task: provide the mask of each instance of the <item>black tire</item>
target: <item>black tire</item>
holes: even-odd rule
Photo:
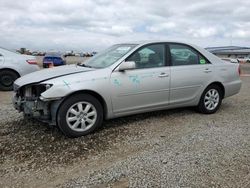
[[[200,99],[199,103],[197,107],[197,110],[201,113],[206,114],[210,114],[214,113],[218,110],[221,105],[222,101],[222,88],[219,86],[215,84],[208,86],[204,91]],[[205,104],[205,97],[209,90],[210,91],[212,90],[216,90],[218,93],[219,97],[217,106],[213,109],[208,109]]]
[[[0,90],[5,91],[9,91],[13,90],[13,85],[14,81],[20,76],[15,72],[10,70],[1,70],[0,73]]]
[[[103,121],[103,108],[100,102],[94,97],[88,94],[75,94],[77,95],[73,95],[67,99],[60,105],[57,115],[57,124],[61,131],[68,137],[73,138],[83,136],[91,133],[101,126]],[[86,102],[94,106],[95,111],[96,109],[97,115],[97,116],[94,124],[88,129],[84,131],[76,131],[71,128],[66,119],[68,114],[68,110],[73,106],[80,102]]]

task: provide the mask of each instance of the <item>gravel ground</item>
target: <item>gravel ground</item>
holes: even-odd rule
[[[239,94],[224,100],[220,110],[216,114],[208,115],[202,115],[188,108],[149,113],[107,121],[101,130],[91,135],[75,139],[65,138],[57,129],[35,121],[28,121],[23,119],[22,115],[13,110],[10,100],[11,92],[0,92],[0,187],[122,187],[250,187],[250,108],[249,104],[250,98],[250,77],[242,77],[243,87]]]

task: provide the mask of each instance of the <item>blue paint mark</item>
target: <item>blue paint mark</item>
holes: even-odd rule
[[[70,83],[68,83],[64,80],[63,79],[64,85],[64,86],[68,86],[66,87],[70,88],[70,85],[69,87]]]
[[[137,85],[140,84],[140,77],[139,79],[138,75],[131,75],[133,76],[129,76],[130,81],[132,81],[132,83]]]
[[[117,79],[113,79],[115,80],[113,82],[115,86],[121,86],[121,82]]]
[[[147,78],[151,78],[155,76],[155,75],[159,73],[156,72],[150,72],[146,73],[138,75],[131,75],[129,76],[129,80],[131,81],[133,85],[137,87],[138,86],[140,85],[143,80]],[[92,82],[102,80],[106,80],[109,78],[107,77],[101,77],[99,78],[95,78],[84,80],[78,80],[70,83],[65,81],[65,80],[62,81],[65,83],[61,85],[63,86],[67,86],[69,89],[71,84],[77,84],[85,82]],[[122,84],[120,80],[119,79],[115,79],[114,78],[113,83],[116,86],[120,86],[118,87],[122,86]]]

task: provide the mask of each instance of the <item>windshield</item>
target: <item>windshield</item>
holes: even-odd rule
[[[96,55],[89,59],[85,62],[81,64],[80,65],[80,66],[84,66],[96,68],[104,68],[109,66],[113,64],[118,60],[121,58],[130,51],[137,45],[133,44],[119,44],[117,45],[111,46],[111,47]]]

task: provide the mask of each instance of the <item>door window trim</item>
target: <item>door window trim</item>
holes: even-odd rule
[[[170,55],[167,49],[167,45],[166,42],[154,42],[156,43],[152,43],[143,45],[130,54],[124,61],[128,61],[126,60],[128,59],[135,54],[135,53],[148,46],[161,44],[162,46],[163,44],[164,50],[164,66],[157,67],[143,68],[137,68],[133,70],[139,70],[156,68],[167,67],[170,65],[169,62],[169,55]]]
[[[212,64],[203,54],[196,49],[190,45],[182,43],[174,42],[168,42],[167,44],[168,48],[169,58],[169,66],[174,67],[188,66],[193,65],[203,65]],[[185,46],[189,48],[195,52],[199,57],[199,58],[202,57],[206,60],[207,63],[203,64],[195,64],[185,65],[181,65],[177,66],[173,65],[172,60],[172,58],[170,50],[170,45],[180,45]]]

